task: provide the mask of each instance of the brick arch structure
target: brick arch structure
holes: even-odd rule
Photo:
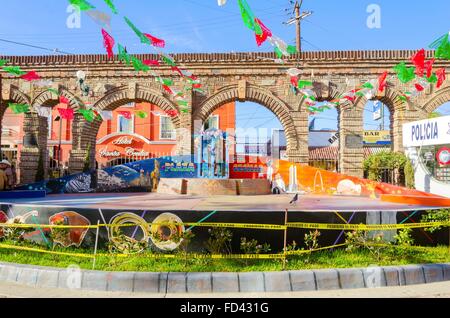
[[[20,161],[20,183],[27,183],[34,182],[38,168],[39,157],[42,155],[44,160],[44,173],[47,169],[45,159],[48,154],[46,147],[42,147],[42,143],[46,145],[48,128],[45,128],[47,121],[39,117],[35,111],[31,108],[29,113],[24,114],[23,131],[24,138],[23,139],[26,143],[22,147],[18,157]],[[10,85],[9,90],[8,98],[2,102],[0,109],[0,120],[2,124],[8,103],[30,104],[30,97],[14,85]],[[3,126],[0,123],[0,128]]]
[[[131,102],[147,102],[157,106],[164,111],[174,110],[178,112],[179,108],[160,92],[151,88],[134,84],[115,88],[109,91],[92,106],[96,109],[113,111],[119,107]],[[69,170],[72,172],[78,172],[82,171],[86,155],[89,145],[91,146],[91,162],[93,166],[95,162],[95,154],[97,135],[103,121],[97,120],[90,123],[85,120],[82,115],[76,113],[73,123],[73,147],[69,162]],[[180,118],[180,113],[171,119],[176,129],[180,128],[181,124]]]
[[[285,131],[288,151],[294,149],[298,149],[298,138],[294,123],[291,114],[292,109],[278,97],[274,95],[271,91],[262,87],[255,85],[246,83],[244,84],[236,84],[225,86],[209,98],[199,105],[193,115],[194,121],[199,120],[203,123],[215,110],[226,103],[239,100],[244,101],[250,101],[255,102],[269,109],[278,119],[281,123]]]
[[[435,95],[430,98],[421,108],[427,113],[430,113],[434,111],[439,107],[445,103],[449,102],[450,100],[450,86],[448,86],[438,90]]]
[[[33,99],[32,105],[49,107],[53,107],[59,104],[59,96],[54,96],[56,95],[46,89]],[[67,98],[70,102],[69,107],[75,110],[80,109],[82,104],[81,100],[75,94],[64,88],[59,89],[59,95]]]
[[[226,96],[231,94],[233,99],[246,100],[254,94],[253,87],[257,88],[264,105],[273,101],[274,105],[279,105],[282,122],[289,133],[290,150],[287,154],[292,161],[308,163],[308,115],[300,97],[293,94],[289,87],[290,79],[285,73],[289,68],[298,66],[299,60],[303,64],[299,78],[304,79],[312,79],[319,100],[330,100],[346,90],[347,82],[363,83],[390,69],[388,79],[390,87],[402,92],[410,90],[410,84],[400,83],[391,69],[400,62],[409,61],[415,50],[374,50],[372,51],[336,51],[302,52],[286,58],[284,65],[273,62],[276,57],[273,52],[235,53],[186,53],[174,54],[173,59],[200,79],[204,93],[187,94],[186,99],[192,106],[193,112],[182,113],[174,120],[179,122],[179,127],[186,130],[181,135],[186,137],[176,144],[182,146],[179,153],[191,153],[193,146],[194,121],[196,116],[205,117],[206,113],[201,114],[203,106],[209,103],[219,106],[218,95]],[[153,102],[157,104],[164,104],[161,99],[167,99],[151,73],[137,72],[131,67],[120,62],[117,58],[109,59],[104,55],[21,56],[4,56],[14,65],[20,66],[24,71],[36,70],[42,77],[50,80],[60,87],[66,87],[70,90],[76,90],[77,84],[73,75],[80,69],[89,69],[89,84],[92,89],[89,96],[84,97],[83,101],[91,103],[105,103],[105,108],[121,100],[147,100],[151,98],[143,96],[145,88],[152,90]],[[444,88],[437,91],[433,88],[425,90],[421,95],[409,103],[398,105],[393,92],[388,91],[386,96],[379,96],[393,111],[395,126],[394,137],[401,141],[401,125],[406,122],[425,118],[428,112],[449,99],[448,95],[450,82],[446,81]],[[17,100],[31,94],[28,84],[15,77],[0,78],[1,96],[5,101],[15,94]],[[343,128],[349,127],[351,134],[362,134],[361,113],[357,108],[344,106],[345,111],[340,111],[340,123]],[[358,176],[362,176],[362,167],[358,164],[359,149],[353,149],[350,143],[341,159],[342,172]],[[81,144],[81,138],[88,129],[83,129],[82,120],[77,119],[78,123],[74,128],[75,137],[72,156],[77,160],[83,163],[85,144]],[[175,90],[182,90],[185,83],[168,67],[162,66],[155,69],[160,76],[173,79]],[[434,65],[436,69],[443,68],[450,72],[450,61],[437,59]],[[135,55],[140,59],[157,59],[156,54]],[[427,59],[434,57],[434,52],[426,51]],[[39,102],[45,102],[49,95],[40,96]],[[24,94],[20,94],[14,87],[19,87]],[[341,144],[346,147],[342,136]],[[393,145],[401,145],[397,141]],[[109,94],[111,99],[107,100]]]

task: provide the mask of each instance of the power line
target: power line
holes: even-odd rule
[[[69,55],[73,55],[75,54],[59,50],[58,48],[52,49],[34,45],[9,40],[3,39],[0,38],[0,41],[17,45],[29,47],[43,50],[48,51],[55,53],[60,53]]]

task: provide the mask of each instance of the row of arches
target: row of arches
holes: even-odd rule
[[[139,85],[134,83],[111,89],[93,105],[96,109],[112,111],[125,104],[132,102],[146,102],[157,106],[164,112],[175,110],[178,114],[172,118],[172,123],[176,129],[184,128],[191,136],[196,133],[196,121],[204,123],[213,112],[227,103],[239,101],[249,101],[257,103],[270,110],[280,122],[286,137],[288,159],[307,163],[308,151],[308,114],[302,99],[295,96],[289,96],[284,100],[267,88],[250,83],[243,85],[239,83],[223,87],[198,105],[194,105],[192,113],[186,114],[181,114],[177,105],[157,89]],[[401,150],[401,125],[405,122],[422,118],[450,99],[450,87],[442,89],[424,105],[419,108],[409,103],[405,104],[398,99],[399,93],[392,89],[388,89],[385,95],[374,98],[384,104],[390,112],[390,130],[393,137],[392,146],[393,150]],[[48,121],[41,117],[33,110],[24,116],[22,163],[22,184],[34,181],[31,172],[36,171],[39,156],[47,157]],[[95,145],[97,134],[102,122],[97,120],[91,123],[84,120],[81,115],[76,114],[71,126],[72,132],[72,148],[69,168],[71,172],[79,172],[82,168],[86,157],[86,153],[90,145],[92,159],[95,159]],[[369,101],[363,97],[359,97],[354,104],[346,103],[337,108],[337,118],[341,141],[341,145],[345,145],[345,135],[360,134],[364,131],[363,123],[364,107]],[[11,86],[8,100],[4,100],[0,108],[0,118],[3,119],[9,102],[29,104],[52,108],[59,104],[58,98],[48,91],[44,91],[31,101],[29,96],[20,91],[17,87]],[[58,91],[70,101],[70,107],[76,110],[81,108],[83,104],[79,98],[68,90],[63,87]],[[351,156],[356,157],[355,152],[340,146],[340,161],[345,162]],[[334,98],[340,94],[332,89],[329,98],[318,98],[323,102]],[[181,141],[189,143],[183,148],[192,151],[192,139]],[[35,143],[26,143],[31,139],[35,139]],[[29,161],[25,166],[24,160]]]

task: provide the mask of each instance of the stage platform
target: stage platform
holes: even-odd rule
[[[73,194],[49,195],[44,199],[2,199],[0,203],[2,205],[73,208],[118,210],[123,211],[140,211],[144,210],[159,211],[203,211],[266,212],[282,212],[286,209],[292,212],[358,212],[381,211],[419,211],[442,208],[434,206],[411,204],[405,204],[385,202],[379,199],[371,199],[366,197],[306,195],[300,195],[297,204],[289,204],[293,194],[242,196],[209,196],[171,195],[155,193],[106,193],[104,194]]]

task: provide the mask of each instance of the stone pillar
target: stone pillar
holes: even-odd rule
[[[403,124],[410,122],[419,120],[426,119],[426,113],[422,113],[416,110],[408,110],[402,107],[401,109],[397,108],[394,112],[393,116],[390,117],[393,118],[392,129],[392,134],[391,138],[393,145],[392,149],[396,152],[404,152],[403,143]]]
[[[72,126],[72,132],[73,130],[72,139],[72,150],[70,151],[69,166],[69,173],[73,174],[82,172],[85,164],[86,154],[88,148],[89,142],[91,145],[91,149],[94,153],[94,159],[95,157],[95,143],[92,145],[91,136],[87,134],[93,134],[92,129],[90,129],[88,133],[86,128],[83,131],[83,125],[87,123],[85,122],[80,114],[75,114]],[[95,135],[94,140],[97,139]],[[91,163],[92,166],[92,160]]]
[[[179,115],[180,119],[180,127],[177,128],[177,135],[176,133],[177,143],[175,152],[177,156],[185,155],[190,155],[194,153],[194,141],[193,143],[194,134],[193,111],[195,107],[196,98],[194,98],[194,92],[190,93],[186,93],[186,99],[191,106],[189,112],[185,113],[180,111]]]
[[[47,118],[41,117],[34,113],[26,113],[24,116],[24,136],[23,145],[20,156],[20,184],[26,184],[36,182],[36,175],[38,171],[39,158],[42,156],[44,173],[44,179],[48,179],[48,151],[47,147],[48,129]]]
[[[288,147],[287,152],[288,157],[291,162],[308,164],[309,160],[309,136],[308,113],[305,111],[292,111],[291,115],[294,122],[296,137],[297,135],[297,140],[291,140]],[[285,131],[287,142],[289,137]]]
[[[363,141],[364,132],[363,125],[363,114],[361,108],[352,105],[350,106],[345,106],[340,110],[339,119],[339,132],[340,136],[339,151],[339,167],[340,173],[358,177],[363,177],[363,162],[364,158]]]

